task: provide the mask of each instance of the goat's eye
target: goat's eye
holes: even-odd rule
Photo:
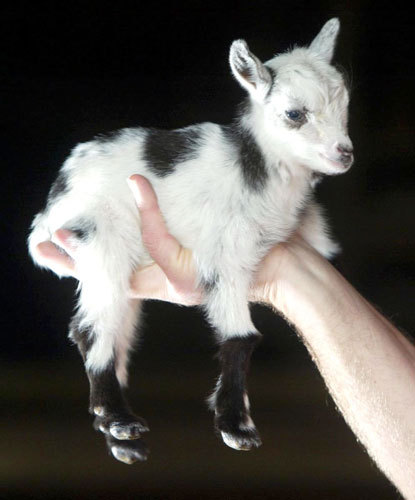
[[[304,121],[305,117],[305,112],[301,110],[288,110],[287,112],[286,110],[286,115],[289,120],[296,122],[300,122]]]

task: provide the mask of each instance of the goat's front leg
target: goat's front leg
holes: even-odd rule
[[[246,383],[247,374],[249,369],[251,355],[260,338],[259,334],[252,323],[246,298],[247,284],[240,289],[218,282],[206,292],[207,300],[206,307],[210,321],[216,329],[220,342],[219,357],[221,371],[216,388],[209,401],[211,407],[215,414],[215,427],[220,433],[225,444],[232,448],[239,450],[248,450],[261,445],[261,439],[250,414],[250,407]]]
[[[85,363],[90,386],[90,399],[89,410],[95,417],[94,428],[104,433],[109,450],[116,459],[127,464],[145,460],[148,455],[148,449],[141,437],[142,433],[148,431],[148,427],[144,419],[136,416],[131,410],[125,398],[124,391],[127,381],[127,374],[126,367],[128,359],[128,351],[132,342],[134,327],[134,321],[124,321],[124,330],[115,338],[112,346],[103,346],[109,342],[109,338],[101,338],[87,329],[80,327],[79,318],[76,314],[71,323],[70,336],[77,344]],[[136,308],[132,308],[130,314],[136,313]]]
[[[215,427],[220,433],[225,444],[232,448],[239,450],[249,450],[254,447],[260,446],[261,442],[258,432],[250,415],[250,407],[246,384],[246,377],[248,372],[251,355],[260,338],[258,334],[251,334],[245,337],[234,337],[224,341],[220,346],[219,355],[221,367],[221,374],[218,380],[217,386],[211,400],[212,405],[215,412]]]
[[[340,251],[340,247],[331,237],[327,221],[325,220],[323,210],[315,201],[311,201],[308,205],[306,210],[301,219],[297,232],[305,241],[327,259],[330,259],[336,256]]]

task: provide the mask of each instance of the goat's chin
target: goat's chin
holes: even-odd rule
[[[310,165],[313,170],[320,173],[327,175],[338,175],[342,174],[346,172],[350,169],[351,165],[344,165],[342,162],[331,159],[323,154],[319,153],[317,159]]]

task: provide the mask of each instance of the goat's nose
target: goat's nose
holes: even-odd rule
[[[338,144],[337,146],[337,150],[341,155],[350,156],[352,155],[353,151],[353,146],[348,145],[344,144]]]
[[[339,143],[336,145],[336,149],[340,156],[339,157],[340,162],[347,168],[351,168],[350,167],[353,163],[354,159],[353,154],[353,146],[350,144]]]

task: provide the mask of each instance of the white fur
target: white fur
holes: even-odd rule
[[[140,239],[140,221],[134,201],[126,183],[126,178],[135,173],[146,175],[154,187],[169,230],[183,245],[193,250],[200,280],[216,280],[216,291],[207,295],[205,307],[209,319],[222,339],[256,332],[249,313],[247,293],[254,270],[270,246],[287,239],[296,229],[323,255],[330,257],[337,251],[337,245],[330,240],[320,208],[310,199],[314,173],[338,174],[348,170],[339,159],[338,144],[352,146],[347,131],[348,94],[341,76],[330,63],[339,25],[337,20],[330,20],[308,48],[298,48],[275,57],[263,65],[249,50],[245,42],[236,40],[231,47],[230,61],[233,74],[250,95],[250,108],[240,119],[241,126],[254,137],[264,157],[268,179],[260,189],[252,189],[243,179],[238,153],[233,144],[226,141],[221,126],[205,122],[198,126],[203,135],[203,142],[195,159],[183,161],[168,176],[158,176],[141,158],[147,130],[126,128],[116,140],[106,143],[93,141],[77,146],[61,168],[67,175],[69,189],[49,204],[43,213],[36,216],[29,240],[30,254],[39,265],[47,265],[37,255],[36,244],[51,238],[54,231],[67,227],[80,218],[93,221],[96,230],[90,240],[80,244],[76,257],[77,274],[79,278],[79,309],[83,327],[90,329],[93,342],[86,363],[88,370],[103,370],[110,360],[116,358],[117,375],[121,383],[126,384],[126,365],[139,305],[128,299],[129,278],[135,267],[149,263],[150,259]],[[286,111],[307,108],[307,122],[299,128],[293,128],[287,120]],[[267,68],[277,73],[274,83]]]

